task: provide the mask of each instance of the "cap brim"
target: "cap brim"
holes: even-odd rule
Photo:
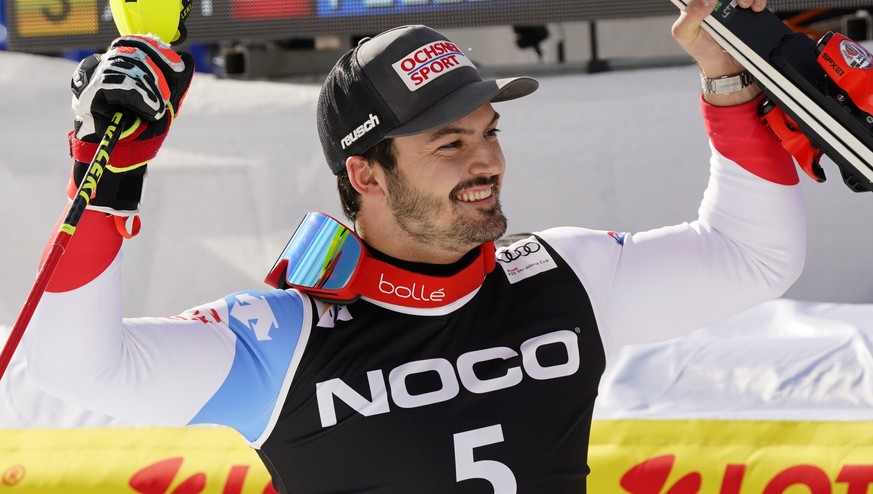
[[[389,132],[385,137],[400,137],[423,133],[440,128],[469,114],[484,104],[490,102],[496,102],[514,99],[530,94],[538,88],[538,82],[529,76],[503,79],[479,81],[465,86],[448,95],[411,120]]]

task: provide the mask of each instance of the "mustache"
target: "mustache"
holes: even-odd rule
[[[451,192],[450,197],[454,198],[464,189],[489,185],[493,186],[495,192],[499,192],[499,180],[497,175],[493,175],[488,177],[482,176],[476,177],[465,181],[456,186]]]

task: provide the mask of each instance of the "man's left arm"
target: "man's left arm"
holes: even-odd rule
[[[802,271],[806,250],[806,215],[794,160],[759,120],[757,111],[762,97],[760,87],[753,85],[725,94],[703,93],[701,108],[712,152],[710,180],[700,207],[698,221],[629,236],[617,263],[606,311],[615,344],[658,340],[680,335],[782,294],[794,283]],[[677,41],[697,62],[704,77],[716,78],[745,70],[701,28],[702,21],[715,7],[715,0],[692,0],[673,26],[673,34]],[[766,7],[766,0],[737,0],[740,7],[760,11]],[[620,308],[632,302],[638,310],[634,315]]]
[[[571,265],[588,291],[607,350],[627,344],[653,342],[683,335],[765,301],[782,295],[800,275],[805,260],[806,216],[797,173],[792,159],[757,118],[756,101],[737,106],[717,107],[702,103],[712,150],[710,180],[695,221],[627,235],[570,228],[551,229],[539,234]]]
[[[800,275],[805,259],[806,215],[793,159],[769,133],[756,115],[761,91],[754,85],[729,94],[705,94],[700,102],[712,151],[710,180],[696,221],[621,237],[618,243],[606,235],[572,229],[555,229],[542,236],[554,244],[579,275],[589,292],[607,348],[633,343],[656,341],[679,336],[784,293]],[[699,26],[715,5],[705,6],[702,0],[692,0],[673,27],[674,38],[697,60],[705,76],[714,78],[743,70]],[[766,3],[740,2],[741,7],[763,8]]]

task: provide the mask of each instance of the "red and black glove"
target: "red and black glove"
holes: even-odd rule
[[[90,201],[89,208],[105,212],[119,217],[119,232],[128,237],[123,219],[138,214],[148,162],[155,157],[172,123],[177,115],[194,73],[194,59],[189,53],[176,53],[166,44],[153,37],[138,35],[116,38],[106,54],[89,56],[80,63],[73,76],[71,85],[74,96],[72,104],[75,114],[74,130],[69,135],[71,154],[75,161],[67,195],[73,197],[97,149],[113,113],[120,110],[135,120],[123,131],[104,171],[96,191]],[[134,222],[134,230],[138,230],[138,222]]]

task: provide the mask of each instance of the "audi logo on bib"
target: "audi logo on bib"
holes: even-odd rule
[[[496,258],[498,262],[508,263],[520,258],[540,251],[541,245],[534,242],[527,242],[528,243],[497,253]]]
[[[513,284],[541,273],[554,269],[558,266],[547,250],[532,237],[527,240],[521,240],[506,248],[500,249],[495,253],[496,260],[507,275],[509,282]]]

